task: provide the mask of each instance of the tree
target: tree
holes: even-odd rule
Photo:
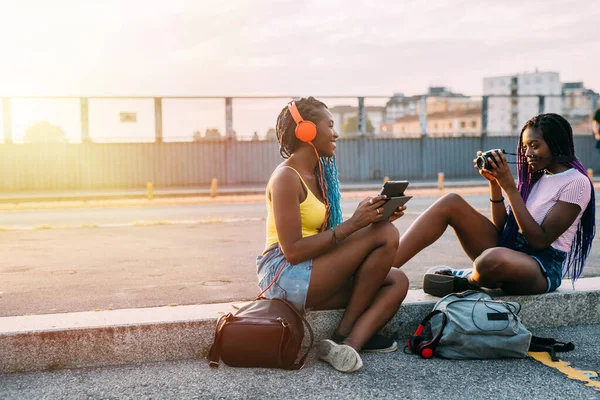
[[[65,143],[67,142],[65,134],[63,130],[58,126],[50,124],[48,121],[39,121],[27,129],[26,133],[24,137],[24,143]]]
[[[346,133],[344,134],[353,133],[358,133],[358,120],[357,116],[350,116],[346,121],[342,128],[341,133]],[[374,128],[370,119],[367,119],[366,124],[367,125],[366,132],[369,133],[374,133]]]
[[[201,141],[202,139],[202,134],[200,130],[198,130],[193,133],[193,141]]]

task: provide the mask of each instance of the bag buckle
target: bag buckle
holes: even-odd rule
[[[281,323],[284,328],[290,327],[289,326],[290,324],[285,320],[280,317],[279,318],[278,316],[277,321]]]

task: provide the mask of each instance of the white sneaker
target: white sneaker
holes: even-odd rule
[[[422,288],[425,293],[438,297],[443,297],[451,293],[462,292],[471,289],[471,285],[469,283],[468,277],[473,271],[473,269],[464,269],[460,270],[451,268],[447,266],[437,266],[429,269],[424,275]]]
[[[455,269],[448,266],[443,265],[439,265],[431,268],[424,273],[427,274],[434,274],[447,275],[456,276],[460,278],[466,278],[473,272],[473,268],[465,269]]]
[[[355,372],[361,368],[363,364],[359,354],[355,349],[350,346],[343,344],[338,344],[328,338],[320,342],[317,347],[318,355],[320,359],[332,365],[336,370],[347,373]]]

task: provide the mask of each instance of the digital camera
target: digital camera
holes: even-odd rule
[[[503,149],[493,149],[485,152],[476,158],[476,165],[479,170],[484,169],[485,169],[489,170],[493,168],[491,164],[489,163],[488,158],[492,158],[493,156],[492,152],[497,151],[495,152],[500,152],[504,154],[507,152]]]

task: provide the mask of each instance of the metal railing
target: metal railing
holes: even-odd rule
[[[251,133],[254,129],[244,126],[243,135],[238,135],[234,129],[234,111],[249,105],[246,103],[276,102],[277,106],[270,106],[266,111],[272,128],[275,124],[275,118],[279,110],[287,100],[298,96],[243,96],[231,97],[209,96],[117,97],[98,96],[82,97],[69,96],[47,97],[2,97],[3,143],[14,143],[12,101],[33,100],[66,101],[77,102],[79,116],[75,142],[104,141],[103,137],[91,137],[90,126],[105,115],[94,115],[95,121],[89,118],[98,102],[131,100],[148,102],[145,113],[147,127],[145,131],[149,136],[127,138],[123,135],[116,138],[125,141],[161,142],[166,141],[193,141],[193,132],[179,132],[174,136],[165,137],[165,124],[172,120],[165,112],[165,104],[171,105],[179,101],[196,101],[221,102],[224,119],[217,123],[224,127],[224,138],[251,138]],[[431,100],[436,98],[438,102],[458,99],[471,101],[479,107],[477,135],[496,135],[515,134],[525,120],[536,114],[544,112],[558,112],[573,120],[575,124],[581,123],[582,116],[571,116],[566,105],[573,102],[573,96],[557,95],[506,95],[458,96],[450,94],[441,96],[427,95],[406,97],[397,101],[406,103],[409,110],[400,111],[399,117],[414,115],[418,118],[418,128],[411,133],[418,136],[436,134],[428,122],[433,117]],[[386,96],[315,96],[329,103],[330,109],[335,110],[335,105],[340,104],[354,103],[350,114],[341,115],[342,121],[351,114],[356,120],[355,130],[346,134],[355,136],[368,134],[368,124],[374,123],[373,133],[383,136],[411,136],[400,133],[383,132],[386,127],[394,124],[397,115],[393,114],[389,102],[396,101],[394,97]],[[598,104],[598,96],[594,94],[579,96],[589,117]],[[503,100],[508,104],[502,105],[505,113],[510,111],[510,118],[498,125],[493,117],[498,113],[498,118],[506,119],[496,110]],[[377,114],[369,111],[369,104],[379,104],[380,114],[375,122],[370,116]],[[466,134],[459,126],[446,131],[459,135]],[[254,138],[262,139],[262,133]],[[344,126],[338,126],[338,131],[342,130]],[[448,118],[453,115],[449,111]]]
[[[276,116],[289,97],[275,96],[225,97],[67,97],[47,98],[69,101],[78,106],[81,143],[33,143],[25,145],[13,143],[12,102],[23,98],[2,98],[2,111],[5,143],[0,145],[0,192],[145,187],[149,181],[156,187],[206,186],[216,177],[222,185],[264,184],[280,160],[277,141],[249,136],[236,136],[233,119],[235,105],[254,105],[259,101],[273,102],[265,114]],[[495,148],[516,149],[519,127],[490,132],[494,124],[495,102],[508,102],[512,106],[525,102],[524,110],[511,111],[510,124],[520,123],[519,118],[528,118],[568,99],[563,96],[520,96],[517,103],[514,96],[458,97],[482,105],[478,117],[482,125],[469,133],[435,131],[434,122],[439,104],[430,102],[427,96],[414,96],[403,100],[407,105],[404,116],[382,115],[378,130],[369,135],[368,126],[374,108],[381,111],[390,98],[386,96],[321,96],[333,112],[342,108],[356,117],[356,130],[342,133],[337,150],[341,182],[359,182],[381,180],[385,176],[395,179],[435,179],[438,172],[443,172],[447,178],[468,178],[477,176],[471,162],[477,150]],[[133,143],[98,143],[90,133],[90,126],[107,115],[96,112],[100,102],[124,99],[142,100],[146,102],[145,117],[152,116],[143,129],[151,131],[143,140],[132,138]],[[182,140],[164,135],[164,128],[173,118],[164,118],[164,106],[178,109],[181,101],[216,101],[224,105],[225,137],[193,140],[191,134]],[[579,103],[590,112],[568,117],[579,135],[575,137],[576,153],[587,168],[598,169],[600,165],[590,128],[590,115],[599,98],[592,96]],[[404,120],[416,127],[416,134],[382,132],[387,123],[393,125],[395,130]],[[338,107],[351,101],[356,101],[356,106]],[[253,107],[248,115],[256,112]]]

